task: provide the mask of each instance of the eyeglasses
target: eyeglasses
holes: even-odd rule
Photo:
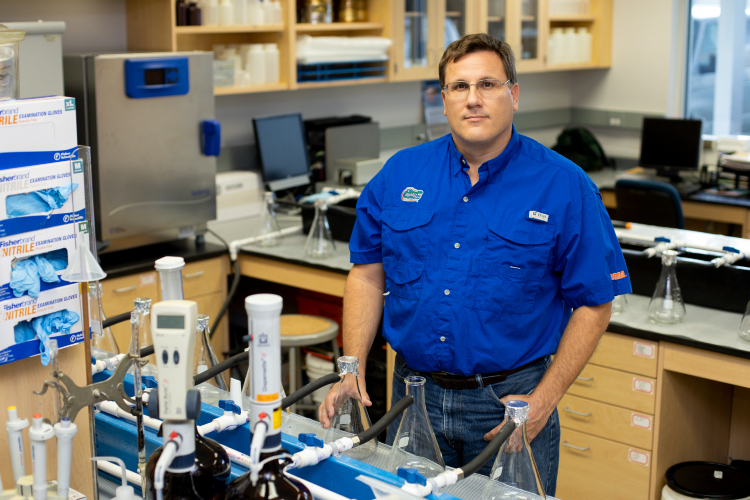
[[[443,88],[449,98],[467,98],[469,94],[471,85],[474,85],[480,95],[485,98],[495,97],[499,95],[504,85],[510,83],[510,79],[504,82],[496,79],[482,79],[473,84],[463,81],[457,81],[446,84]]]

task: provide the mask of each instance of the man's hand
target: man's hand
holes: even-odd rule
[[[364,406],[371,406],[372,404],[366,390],[366,386],[364,376],[359,378],[359,387],[362,395],[357,391],[357,381],[354,374],[347,374],[344,378],[339,391],[339,385],[335,384],[329,391],[324,401],[319,408],[319,419],[321,424],[324,429],[328,429],[331,425],[331,421],[336,411],[347,398],[350,397],[361,401]]]
[[[529,405],[529,417],[527,423],[527,435],[530,442],[541,432],[555,408],[556,404],[549,405],[549,402],[541,401],[539,396],[535,392],[530,395],[510,395],[500,399],[504,405],[513,400],[526,401]],[[484,436],[484,441],[491,441],[504,424],[507,418],[502,424],[493,429]]]

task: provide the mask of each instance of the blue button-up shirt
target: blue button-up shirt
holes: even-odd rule
[[[383,335],[413,370],[426,372],[443,371],[467,376],[513,369],[555,351],[574,308],[610,303],[614,296],[631,292],[627,270],[616,236],[596,186],[577,165],[514,130],[504,152],[479,167],[479,181],[472,187],[468,172],[469,166],[454,145],[451,135],[396,153],[364,189],[357,205],[357,221],[349,244],[352,264],[383,263],[386,287]]]

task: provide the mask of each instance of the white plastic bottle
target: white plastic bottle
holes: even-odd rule
[[[234,0],[234,24],[243,25],[247,24],[247,0]]]
[[[274,0],[272,4],[273,6],[273,19],[272,23],[278,25],[283,24],[283,18],[282,11],[281,2],[277,0]]]
[[[272,0],[262,0],[263,8],[263,24],[272,24],[274,19],[274,8]]]
[[[592,36],[588,29],[584,27],[578,28],[579,46],[580,53],[581,63],[590,63],[592,59]]]
[[[278,83],[280,78],[279,71],[279,52],[277,44],[273,43],[269,43],[264,45],[265,63],[265,69],[266,83],[273,84]]]
[[[266,83],[266,70],[265,53],[263,44],[252,44],[251,48],[248,54],[248,64],[246,67],[249,71],[251,80],[253,85],[261,85]]]
[[[247,0],[247,8],[248,24],[257,26],[258,25],[263,24],[262,13],[262,6],[259,0]]]
[[[234,8],[233,4],[231,0],[221,0],[219,7],[219,25],[232,25],[234,22]]]
[[[576,43],[577,40],[574,27],[565,27],[563,32],[560,54],[560,62],[564,64],[569,64],[575,61]]]
[[[209,26],[213,26],[218,25],[219,21],[219,5],[218,0],[205,0],[202,4],[202,20],[204,25]]]
[[[557,65],[562,62],[563,38],[563,28],[556,27],[551,29],[551,35],[549,39],[548,52],[548,57],[547,61],[548,65]]]

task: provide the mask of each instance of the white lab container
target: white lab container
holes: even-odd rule
[[[689,496],[683,495],[673,490],[667,485],[665,485],[662,490],[662,495],[661,500],[696,500],[696,497]],[[750,496],[745,498],[739,500],[750,500]],[[707,498],[702,500],[708,500]]]
[[[561,60],[563,29],[559,27],[552,28],[548,43],[547,65],[555,65],[560,64]]]
[[[266,82],[271,84],[278,83],[280,78],[279,71],[279,51],[276,43],[269,43],[264,45],[265,63],[265,70]]]
[[[234,0],[234,24],[243,25],[247,24],[247,0]]]
[[[60,21],[52,22],[31,22],[3,23],[12,30],[25,31],[25,39],[19,42],[18,47],[19,52],[22,56],[18,61],[21,86],[20,91],[20,98],[55,95],[64,95],[62,56],[62,36],[65,30],[65,23]]]
[[[202,24],[206,26],[214,26],[219,24],[219,5],[218,0],[206,0],[201,4],[202,12]]]
[[[266,67],[264,45],[262,44],[253,44],[248,54],[248,63],[246,68],[250,73],[250,77],[253,85],[261,85],[266,83]]]
[[[221,3],[219,5],[219,25],[232,25],[234,22],[234,6],[232,0],[221,0]]]
[[[248,20],[248,24],[253,25],[259,25],[263,24],[263,11],[262,6],[260,0],[247,0],[248,4],[247,10]]]
[[[232,61],[234,69],[233,75],[233,82],[235,86],[239,85],[241,84],[242,76],[241,72],[242,68],[242,59],[240,55],[235,47],[227,47],[222,53],[220,57],[221,60],[225,60]]]
[[[274,19],[274,8],[272,0],[263,0],[262,5],[263,3],[263,24],[272,24]]]
[[[568,64],[575,62],[576,42],[576,33],[574,27],[565,27],[563,33],[560,54],[560,62],[564,64]]]
[[[306,366],[306,371],[308,378],[312,381],[327,375],[335,371],[334,363],[311,354],[307,353],[305,358]],[[324,401],[330,387],[326,386],[313,392],[311,396],[314,404],[319,405]],[[295,374],[290,374],[290,376],[295,376]]]
[[[182,281],[182,276],[181,272],[185,265],[185,260],[181,257],[168,256],[157,260],[155,263],[155,268],[159,273],[161,285],[161,293],[163,301],[174,300],[184,300]]]
[[[283,24],[283,20],[282,9],[280,1],[275,0],[273,3],[273,19],[272,24]]]
[[[588,29],[583,27],[578,29],[579,44],[580,56],[580,63],[590,63],[592,59],[592,36]]]

